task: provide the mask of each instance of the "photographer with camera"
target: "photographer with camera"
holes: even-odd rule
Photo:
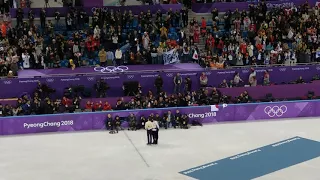
[[[155,80],[154,84],[157,90],[157,94],[161,94],[159,93],[162,92],[163,82],[163,80],[161,76],[159,74],[158,76]]]
[[[41,82],[38,82],[38,83],[35,93],[39,93],[38,94],[40,98],[45,98],[50,96],[51,94],[56,92],[56,90],[51,88],[47,85],[45,84],[41,84]]]
[[[116,130],[117,134],[119,130],[123,130],[121,126],[121,120],[119,116],[116,116],[114,120],[115,126],[114,125],[115,128],[114,129]]]
[[[136,124],[137,126],[136,120],[136,116],[132,113],[131,113],[128,118],[129,125],[129,129],[128,130],[136,131],[137,129]]]
[[[118,132],[116,128],[116,124],[114,120],[112,118],[111,114],[108,114],[106,119],[105,122],[106,129],[110,131],[108,132],[111,134],[119,133]]]
[[[99,80],[98,80],[96,84],[95,83],[94,88],[97,93],[97,98],[105,98],[106,96],[106,92],[109,88],[108,84],[102,79],[101,79]]]

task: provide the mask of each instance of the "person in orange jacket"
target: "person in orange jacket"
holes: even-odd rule
[[[2,37],[6,37],[7,29],[7,27],[5,23],[3,22],[1,25],[1,31]]]

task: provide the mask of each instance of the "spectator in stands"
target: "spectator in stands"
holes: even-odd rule
[[[200,81],[200,86],[203,87],[207,87],[208,85],[208,79],[207,75],[203,72],[202,72],[199,79]]]
[[[256,86],[257,84],[256,76],[256,72],[252,67],[251,69],[250,72],[251,70],[249,77],[249,85],[252,86]]]
[[[107,58],[107,53],[104,49],[103,47],[100,51],[98,57],[99,55],[100,62],[100,66],[106,66]]]
[[[229,88],[229,86],[225,78],[219,86],[221,88]]]
[[[263,80],[263,85],[266,86],[270,85],[270,76],[268,71],[267,69],[264,73]]]
[[[181,78],[180,73],[178,73],[174,76],[173,80],[174,84],[174,91],[175,93],[179,93],[181,90],[182,80],[182,76]]]
[[[121,50],[118,48],[115,53],[115,57],[116,65],[119,66],[120,66],[122,62],[121,63],[122,58],[122,54],[123,55]]]
[[[233,80],[233,83],[235,87],[239,87],[241,85],[239,84],[243,82],[243,80],[241,78],[239,73],[237,71],[237,74],[236,72]]]
[[[298,79],[297,81],[296,79],[296,83],[299,84],[305,84],[305,82],[303,78],[302,77],[301,75]]]

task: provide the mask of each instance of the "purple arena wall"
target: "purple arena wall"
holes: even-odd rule
[[[140,110],[131,110],[102,112],[82,113],[66,114],[46,115],[9,117],[0,118],[0,134],[3,135],[24,134],[50,132],[75,131],[90,130],[100,130],[105,129],[104,120],[109,113],[114,117],[118,115],[123,118],[127,117],[130,113],[134,113],[138,118],[143,115],[147,116],[152,113],[156,113],[163,114],[170,110],[174,113],[179,108],[180,112],[189,116],[191,122],[197,120],[203,123],[211,123],[239,121],[275,120],[282,118],[314,117],[320,116],[320,100],[312,100],[310,101],[298,101],[288,102],[266,103],[236,104],[220,105],[178,108],[150,109]],[[122,126],[127,126],[127,122],[123,122]]]

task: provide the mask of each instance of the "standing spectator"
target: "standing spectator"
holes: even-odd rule
[[[263,80],[263,85],[266,86],[270,85],[270,76],[268,71],[267,69],[264,73]]]
[[[121,65],[122,53],[122,51],[118,48],[115,53],[116,65],[119,66]]]
[[[252,68],[251,67],[251,72],[249,76],[249,85],[252,86],[256,86],[257,84],[256,75],[256,71]]]
[[[157,49],[158,56],[157,54],[158,59],[158,63],[156,64],[163,64],[163,51],[164,51],[162,47],[160,45]]]
[[[159,74],[158,77],[156,79],[154,84],[157,90],[157,94],[160,94],[162,91],[163,84],[163,80],[161,76]]]
[[[237,72],[234,77],[233,82],[233,83],[235,87],[239,87],[241,82],[243,82],[243,80],[241,78],[239,73]]]
[[[116,64],[114,62],[114,57],[115,59],[114,54],[113,52],[109,50],[106,54],[107,64],[108,65],[112,65]]]
[[[158,56],[156,55],[158,55],[157,51],[155,47],[153,47],[151,51],[152,64],[158,64]]]
[[[54,14],[56,23],[55,24],[59,26],[60,17],[60,13],[57,9],[55,12],[55,16]]]
[[[103,49],[105,48],[102,48],[99,53],[98,55],[100,60],[100,66],[106,66],[107,56],[107,54],[105,50]]]
[[[30,56],[28,52],[27,51],[27,50],[23,53],[22,54],[23,68],[26,69],[30,68]]]
[[[147,32],[144,32],[143,36],[142,37],[143,48],[146,50],[148,49],[149,44],[150,40],[149,36]]]
[[[42,30],[45,30],[46,18],[46,12],[44,8],[40,11],[40,18],[41,26]]]
[[[32,10],[30,10],[28,14],[29,21],[29,25],[32,26],[34,25],[34,14]]]
[[[177,73],[173,80],[174,82],[174,93],[180,93],[181,90],[182,78],[180,75],[180,73]]]
[[[65,18],[67,30],[70,30],[68,31],[72,30],[73,19],[72,18],[70,14],[71,13],[68,13],[66,18]]]
[[[200,86],[203,87],[207,87],[208,83],[208,79],[207,75],[203,72],[202,72],[199,79],[200,79]]]

